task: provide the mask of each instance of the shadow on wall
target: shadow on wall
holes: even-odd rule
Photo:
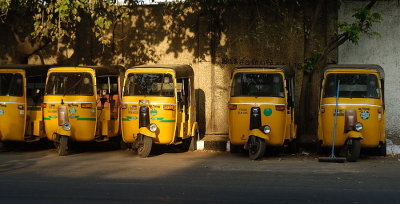
[[[201,137],[205,135],[206,129],[206,120],[205,111],[206,113],[205,106],[205,92],[201,89],[196,89],[195,92],[195,96],[197,101],[196,108],[196,114],[197,118],[196,119],[198,123],[199,128],[199,132]]]

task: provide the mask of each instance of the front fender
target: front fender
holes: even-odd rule
[[[198,123],[196,122],[194,122],[192,126],[191,135],[192,136],[196,136],[195,133],[196,135],[196,131],[198,131]]]
[[[269,136],[260,130],[258,129],[254,129],[252,130],[251,130],[249,135],[255,136],[261,138],[262,138],[267,141],[269,140]]]
[[[152,138],[156,138],[156,133],[155,133],[151,131],[146,127],[141,127],[139,130],[139,134],[145,135]]]
[[[349,139],[363,139],[362,133],[355,131],[348,131],[350,132],[346,133],[346,137]]]
[[[71,131],[69,130],[64,130],[62,126],[58,126],[57,130],[56,131],[57,134],[60,135],[67,136],[71,136]]]

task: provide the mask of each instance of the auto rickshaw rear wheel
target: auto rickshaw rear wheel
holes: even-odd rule
[[[153,141],[152,143],[152,138],[147,136],[143,136],[142,141],[138,143],[137,151],[139,156],[143,158],[148,157],[150,154],[152,147]]]
[[[59,156],[64,156],[68,155],[68,138],[69,140],[68,136],[60,135],[59,140],[57,147],[57,149]]]
[[[249,158],[252,160],[256,160],[262,158],[264,155],[266,146],[265,141],[264,139],[258,137],[252,136],[249,139]]]
[[[289,149],[289,153],[292,154],[297,154],[298,150],[298,143],[296,139],[292,139],[294,140],[290,141],[288,145]]]
[[[12,150],[13,148],[13,146],[11,142],[0,142],[0,152],[7,152]]]
[[[386,142],[382,143],[380,147],[378,149],[378,155],[381,156],[386,156],[387,155],[387,151]]]
[[[360,155],[361,149],[361,144],[360,139],[350,139],[352,140],[347,143],[351,142],[351,144],[346,147],[346,160],[350,162],[356,162],[358,159]]]

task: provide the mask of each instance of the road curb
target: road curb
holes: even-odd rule
[[[201,141],[197,141],[197,150],[204,150],[221,151],[227,151],[227,146],[228,142],[226,141],[216,141],[200,140]]]

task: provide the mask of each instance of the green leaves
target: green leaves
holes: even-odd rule
[[[380,13],[376,12],[372,12],[371,10],[363,8],[353,10],[356,12],[351,16],[355,19],[353,23],[341,22],[337,22],[338,28],[340,32],[345,34],[348,37],[349,41],[355,44],[358,44],[359,39],[362,33],[363,34],[374,36],[380,36],[380,33],[372,31],[372,27],[374,23],[378,23],[382,21],[383,19]]]
[[[74,40],[79,26],[83,19],[87,19],[89,21],[84,24],[90,26],[96,37],[101,43],[106,44],[110,43],[109,29],[115,24],[129,17],[130,9],[126,6],[122,6],[114,0],[97,0],[93,1],[87,0],[17,0],[0,0],[0,23],[7,23],[6,20],[7,14],[9,10],[18,11],[22,13],[28,12],[32,14],[33,22],[33,28],[31,34],[32,38],[47,39],[51,41],[57,41],[61,39]],[[136,4],[137,0],[126,0],[127,5],[132,5]],[[13,23],[10,19],[9,23]],[[19,12],[13,12],[16,14]]]
[[[314,51],[310,57],[305,59],[301,66],[301,70],[308,73],[312,72],[319,62],[327,56],[330,52],[338,47],[348,40],[349,41],[355,44],[358,44],[361,35],[365,34],[371,36],[380,36],[380,33],[372,30],[372,26],[376,23],[380,23],[383,19],[380,13],[371,11],[370,8],[366,7],[353,10],[356,12],[351,16],[354,18],[354,22],[351,23],[339,21],[337,23],[338,29],[341,34],[339,35],[322,50],[324,51],[318,50]]]
[[[320,50],[314,50],[311,56],[311,57],[305,59],[303,63],[301,65],[301,70],[304,72],[311,73],[314,68],[318,60],[321,56],[322,55],[322,51]]]

